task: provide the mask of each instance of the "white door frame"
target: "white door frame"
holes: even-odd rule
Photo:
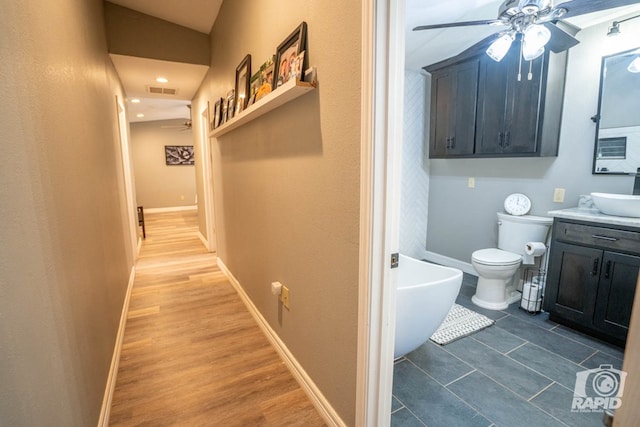
[[[203,166],[202,170],[203,180],[203,190],[204,198],[203,205],[205,212],[206,230],[207,236],[205,240],[207,248],[211,253],[217,251],[216,238],[213,187],[213,162],[211,154],[211,146],[209,141],[208,132],[209,121],[208,112],[208,107],[205,107],[201,113],[201,126],[200,147],[202,155],[201,159]]]
[[[132,160],[131,159],[131,152],[128,135],[128,131],[129,127],[125,108],[120,98],[116,94],[116,109],[120,143],[124,185],[127,210],[127,222],[129,226],[129,236],[132,254],[132,262],[137,258],[138,240],[138,231],[137,207],[134,184]]]
[[[395,331],[395,308],[397,271],[390,268],[391,254],[399,251],[400,174],[401,170],[404,82],[404,34],[405,0],[376,0],[363,2],[362,34],[361,189],[359,300],[357,400],[356,426],[388,425],[390,420],[393,373],[393,355]]]

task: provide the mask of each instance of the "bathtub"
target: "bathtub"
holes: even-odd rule
[[[460,270],[421,261],[404,255],[400,255],[396,300],[396,325],[394,359],[402,356],[414,350],[427,341],[432,334],[438,329],[453,305],[461,287],[463,274]]]

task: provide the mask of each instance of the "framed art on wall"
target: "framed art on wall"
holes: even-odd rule
[[[165,154],[166,164],[171,166],[176,165],[194,165],[194,146],[165,146]]]

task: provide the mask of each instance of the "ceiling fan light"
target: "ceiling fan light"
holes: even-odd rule
[[[527,61],[531,61],[537,58],[543,54],[545,50],[544,46],[540,47],[536,50],[528,49],[526,43],[525,43],[523,47],[522,55],[525,60]]]
[[[544,47],[550,39],[551,33],[549,29],[542,25],[534,24],[535,25],[530,25],[524,30],[523,43],[523,56],[526,57],[534,58],[540,55],[544,52]]]
[[[638,56],[629,64],[628,68],[627,68],[629,72],[634,73],[640,73],[640,56]]]
[[[487,55],[496,62],[500,62],[508,52],[514,39],[512,34],[506,33],[508,34],[504,34],[493,42],[486,50]]]

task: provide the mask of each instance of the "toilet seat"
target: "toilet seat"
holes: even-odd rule
[[[520,264],[522,259],[521,255],[506,251],[494,248],[487,249],[483,249],[473,252],[471,260],[484,265],[507,266]]]

